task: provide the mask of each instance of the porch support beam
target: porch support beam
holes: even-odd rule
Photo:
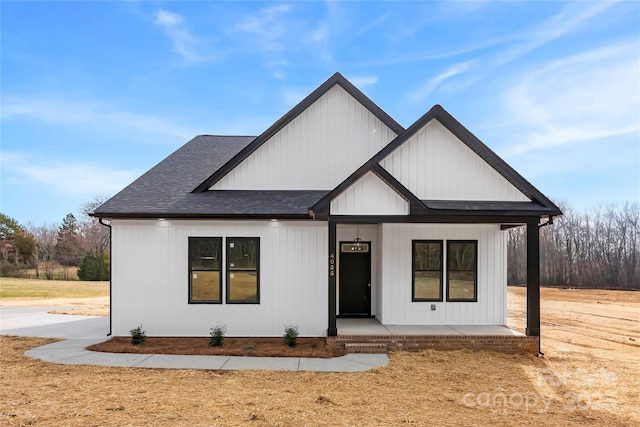
[[[327,336],[337,336],[336,311],[336,283],[337,267],[336,244],[336,222],[330,219],[328,220],[328,230],[329,234],[328,241],[328,308],[328,323]]]
[[[527,289],[526,293],[527,303],[527,313],[526,336],[540,336],[540,245],[538,219],[534,221],[530,220],[527,223]]]

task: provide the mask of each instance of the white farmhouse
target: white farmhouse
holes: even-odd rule
[[[506,255],[506,228],[526,225],[528,233],[527,336],[533,337],[537,349],[540,330],[538,228],[562,211],[437,104],[406,130],[341,75],[335,74],[258,137],[201,135],[194,138],[97,209],[93,214],[111,227],[112,248],[111,333],[121,337],[142,323],[149,336],[206,336],[213,324],[226,324],[228,336],[280,336],[285,325],[298,325],[301,336],[340,336],[342,318],[363,318],[391,332],[394,327],[425,327],[423,336],[448,326],[459,332],[478,325],[503,327],[507,322]]]

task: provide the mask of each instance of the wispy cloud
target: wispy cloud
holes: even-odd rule
[[[354,85],[359,88],[362,88],[374,85],[378,82],[378,77],[376,76],[355,76],[348,79]]]
[[[274,60],[270,61],[265,64],[265,68],[269,70],[274,78],[282,80],[286,78],[287,76],[285,69],[289,64],[288,60],[281,59],[277,59],[279,60]]]
[[[298,103],[308,95],[309,93],[308,89],[305,89],[297,87],[289,87],[281,90],[280,92],[280,96],[286,106],[292,107]]]
[[[261,9],[254,14],[245,16],[241,21],[234,26],[233,32],[237,34],[241,34],[247,37],[246,41],[253,46],[260,52],[273,52],[283,50],[286,42],[285,37],[287,30],[287,24],[284,18],[292,9],[289,5],[279,5],[271,6]]]
[[[333,62],[333,58],[330,49],[330,32],[328,23],[325,21],[321,21],[318,25],[316,29],[310,33],[309,38],[312,43],[316,45],[320,58],[324,61],[329,62]]]
[[[357,38],[365,34],[378,27],[382,24],[388,19],[391,14],[388,10],[387,12],[377,18],[369,23],[365,25],[358,30],[354,32],[352,38]]]
[[[81,162],[69,163],[68,159],[61,161],[46,160],[21,153],[11,153],[3,152],[0,162],[5,175],[9,175],[8,181],[14,185],[29,184],[38,184],[54,190],[62,194],[88,196],[92,196],[96,194],[113,194],[131,182],[139,175],[139,171],[125,170],[118,170],[93,162]]]
[[[617,137],[636,134],[640,139],[640,82],[638,78],[640,71],[640,46],[637,41],[589,51],[535,67],[521,79],[505,89],[502,95],[504,111],[498,113],[501,122],[492,124],[505,129],[518,129],[518,143],[507,148],[503,154],[507,157],[556,146],[598,140],[613,140]]]
[[[446,88],[455,92],[459,92],[476,83],[499,68],[524,56],[538,48],[576,30],[612,6],[613,2],[594,3],[586,8],[582,4],[570,5],[561,12],[551,17],[535,27],[521,33],[509,35],[482,42],[471,48],[466,48],[456,53],[461,54],[469,53],[489,47],[503,45],[497,50],[492,50],[471,60],[449,67],[437,75],[426,80],[418,89],[414,89],[406,95],[407,99],[413,102],[420,102],[438,88]],[[419,55],[398,60],[407,61],[431,59],[437,59],[439,55],[424,56]]]
[[[89,101],[71,101],[54,98],[43,98],[5,95],[1,115],[2,120],[25,118],[51,123],[64,123],[86,124],[95,129],[113,128],[135,130],[157,135],[159,134],[177,137],[183,140],[193,137],[194,130],[177,125],[165,117],[156,116],[120,110],[110,105]]]
[[[410,92],[407,97],[409,101],[417,103],[423,101],[442,84],[447,80],[463,73],[469,69],[473,63],[473,61],[468,61],[462,63],[456,64],[450,67],[441,73],[427,80],[421,85]]]
[[[311,52],[315,58],[327,63],[334,63],[333,47],[334,39],[354,38],[348,32],[352,30],[352,23],[350,19],[350,10],[337,1],[325,1],[322,5],[326,8],[326,12],[317,22],[308,24],[313,29],[300,37],[306,46],[311,46]]]
[[[188,28],[182,15],[162,9],[158,9],[154,14],[154,23],[159,26],[171,41],[174,52],[179,55],[189,64],[204,62],[216,59],[216,57],[208,46],[200,39],[191,33]]]
[[[494,56],[488,61],[491,68],[506,64],[536,49],[541,46],[559,38],[577,29],[615,4],[615,2],[599,2],[591,4],[587,9],[583,7],[584,3],[579,3],[571,5],[561,12],[553,16],[537,27],[527,32],[528,35],[524,39]]]

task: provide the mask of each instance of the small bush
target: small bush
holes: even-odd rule
[[[17,278],[23,276],[22,272],[18,266],[14,264],[5,264],[0,267],[0,275],[3,277],[10,277]]]
[[[131,338],[131,344],[135,346],[144,343],[144,342],[146,338],[146,334],[144,330],[142,328],[142,323],[141,325],[134,329],[130,330]]]
[[[299,334],[298,326],[289,325],[285,325],[284,333],[283,336],[283,340],[284,344],[290,347],[296,347],[297,343],[297,338]]]
[[[209,344],[213,347],[219,347],[223,345],[225,333],[226,333],[226,325],[217,325],[210,329],[210,339]]]
[[[89,281],[101,281],[110,280],[110,264],[108,252],[97,254],[89,251],[83,258],[77,271],[77,275],[80,280]]]

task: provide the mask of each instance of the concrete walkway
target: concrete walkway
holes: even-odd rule
[[[24,355],[44,361],[62,364],[78,364],[120,367],[194,369],[219,370],[264,370],[289,371],[344,372],[360,372],[369,370],[377,366],[386,366],[388,362],[387,354],[348,354],[344,356],[326,359],[316,358],[281,357],[204,356],[194,355],[133,354],[122,353],[118,354],[88,351],[84,348],[102,340],[78,340],[67,340],[50,344],[27,351]]]
[[[79,364],[118,367],[192,369],[221,370],[266,370],[289,371],[342,372],[360,372],[369,370],[375,367],[388,365],[389,360],[387,354],[348,354],[344,356],[327,359],[315,358],[215,356],[107,353],[88,351],[86,347],[106,340],[109,326],[108,318],[102,317],[48,314],[48,311],[64,309],[64,307],[4,307],[0,308],[0,335],[10,335],[55,338],[63,338],[64,340],[29,350],[24,354],[30,357],[49,362],[68,365]]]

